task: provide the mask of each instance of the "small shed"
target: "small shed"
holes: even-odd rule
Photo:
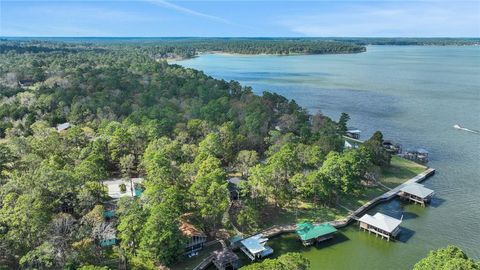
[[[359,219],[360,227],[361,228],[369,232],[374,232],[377,236],[379,235],[383,238],[385,237],[388,241],[394,238],[398,235],[400,231],[399,227],[402,221],[402,220],[397,219],[384,214],[378,212],[373,216],[366,214]]]
[[[434,191],[430,189],[425,187],[424,185],[416,183],[412,183],[401,188],[398,194],[401,197],[412,201],[416,203],[418,203],[417,202],[423,206],[425,206],[431,199],[434,195]]]
[[[263,258],[269,255],[273,254],[273,249],[270,247],[265,245],[268,240],[268,238],[264,238],[262,234],[258,234],[256,235],[248,238],[241,241],[241,246],[240,248],[252,261]]]
[[[219,270],[234,269],[238,269],[240,265],[240,261],[238,256],[232,251],[228,249],[224,249],[222,250],[215,251],[212,253],[213,257],[212,262]]]
[[[307,246],[327,240],[333,238],[334,234],[337,233],[337,229],[331,225],[327,223],[322,224],[318,225],[314,225],[309,222],[303,222],[305,223],[300,223],[296,225],[296,231],[300,239],[305,246]]]
[[[61,132],[66,130],[70,128],[71,126],[72,125],[68,122],[64,123],[63,123],[56,126],[57,132]]]

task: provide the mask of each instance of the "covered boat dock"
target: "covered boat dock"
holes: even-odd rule
[[[253,261],[267,256],[272,254],[274,250],[270,247],[265,245],[268,240],[268,238],[264,238],[262,234],[258,234],[256,235],[241,241],[241,245],[240,249]]]
[[[296,231],[298,235],[304,246],[308,246],[317,243],[333,238],[334,234],[337,233],[337,229],[331,225],[327,223],[322,224],[318,225],[314,225],[309,222],[305,222],[296,225]]]
[[[366,214],[359,219],[360,227],[361,228],[369,232],[374,232],[377,236],[380,235],[383,240],[384,236],[388,241],[394,238],[399,234],[400,230],[399,225],[401,224],[402,220],[397,219],[381,213],[377,213],[373,216]]]
[[[424,185],[416,183],[412,183],[401,188],[398,194],[401,197],[412,201],[416,203],[418,203],[424,206],[429,202],[434,195],[435,194],[433,190],[426,188]]]

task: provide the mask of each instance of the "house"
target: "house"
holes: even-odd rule
[[[333,238],[334,234],[337,233],[337,229],[331,225],[327,223],[322,224],[318,225],[314,225],[309,222],[303,222],[305,223],[300,223],[296,225],[296,231],[298,235],[304,246],[308,246],[317,243]]]
[[[268,238],[264,238],[262,233],[248,238],[241,241],[241,245],[240,249],[245,253],[247,257],[249,257],[252,261],[263,258],[269,255],[273,254],[273,249],[270,247],[265,245],[268,240]]]
[[[18,85],[21,87],[25,87],[32,86],[34,83],[34,81],[30,79],[23,79],[25,80],[20,80],[18,81]]]
[[[424,207],[431,199],[434,195],[435,194],[433,190],[426,188],[424,185],[416,183],[412,183],[401,188],[398,194],[401,197],[412,201],[416,203],[420,203]]]
[[[354,128],[348,128],[348,130],[347,130],[345,135],[348,137],[355,139],[359,140],[358,139],[360,138],[361,130]]]
[[[213,257],[212,261],[216,268],[220,270],[232,269],[238,269],[240,265],[240,261],[238,256],[232,251],[228,249],[222,249],[224,250],[215,251],[212,253]]]
[[[122,179],[115,179],[105,180],[101,182],[107,187],[108,195],[113,199],[118,199],[122,197],[138,197],[142,194],[143,190],[142,185],[144,178],[132,178],[131,181]],[[125,185],[125,190],[122,190],[122,185]],[[133,187],[132,185],[133,182]]]
[[[402,148],[400,144],[396,144],[389,140],[384,140],[382,143],[382,145],[387,151],[388,152],[392,154],[396,154],[401,153],[402,149]]]
[[[400,230],[399,226],[401,223],[403,221],[378,212],[373,216],[366,214],[359,219],[360,228],[366,230],[366,231],[375,233],[378,237],[379,234],[382,238],[384,237],[388,240],[395,238],[399,234]]]
[[[188,218],[189,214],[186,214],[181,217],[180,222],[179,230],[184,236],[188,238],[187,244],[185,246],[185,254],[191,254],[198,251],[202,249],[207,240],[207,236],[200,230],[188,221]]]
[[[228,183],[227,187],[230,193],[230,198],[233,200],[237,200],[239,197],[239,186],[242,182],[246,181],[238,177],[233,177],[228,179],[227,180]]]
[[[57,132],[61,132],[70,128],[71,126],[72,125],[68,122],[67,122],[65,123],[64,123],[57,125],[56,130],[57,128]]]

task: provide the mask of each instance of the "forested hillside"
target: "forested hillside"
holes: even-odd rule
[[[334,206],[340,196],[362,193],[361,181],[369,173],[390,162],[390,157],[381,146],[381,132],[359,148],[343,152],[343,136],[349,116],[344,113],[338,123],[321,114],[311,115],[294,101],[266,91],[260,96],[253,94],[252,89],[233,81],[217,80],[198,71],[160,61],[141,45],[115,45],[9,41],[1,44],[0,73],[0,269],[74,269],[89,265],[115,267],[119,262],[137,269],[153,269],[181,260],[186,240],[178,225],[186,218],[212,240],[232,231],[235,226],[248,233],[262,226],[267,206],[281,208],[295,199],[313,203],[320,208]],[[102,181],[114,177],[127,181],[134,177],[144,177],[142,197],[124,197],[116,203],[114,224],[118,243],[112,247],[103,247],[99,244],[105,229],[105,211],[110,200]],[[226,179],[234,174],[244,179],[239,194],[241,201],[232,215],[225,213],[231,201]],[[59,132],[56,126],[66,122],[72,126]]]

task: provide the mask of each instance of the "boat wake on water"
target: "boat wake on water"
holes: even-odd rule
[[[470,132],[476,134],[480,134],[480,131],[476,130],[473,130],[466,128],[459,126],[461,125],[455,124],[453,127],[456,129],[465,131]]]

